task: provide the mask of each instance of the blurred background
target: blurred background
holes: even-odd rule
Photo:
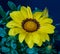
[[[60,24],[60,0],[4,0],[0,0],[0,6],[1,4],[3,8],[7,13],[8,9],[9,11],[10,9],[7,4],[9,2],[7,1],[11,1],[15,3],[17,7],[18,5],[25,6],[30,6],[32,8],[32,12],[35,8],[38,8],[42,10],[46,7],[48,8],[49,13],[50,17],[52,17],[54,21],[53,25],[54,23],[54,25],[59,24]],[[60,41],[57,40],[55,44],[55,49],[56,47],[57,51],[60,51]],[[58,32],[59,35],[60,33],[60,25],[57,25],[55,30],[59,31]],[[1,25],[0,25],[1,28],[3,26]],[[0,17],[1,19],[1,15]]]

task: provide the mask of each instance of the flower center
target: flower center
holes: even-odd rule
[[[23,29],[27,31],[28,32],[32,32],[36,31],[39,27],[39,23],[34,19],[27,19],[23,21],[22,24]]]

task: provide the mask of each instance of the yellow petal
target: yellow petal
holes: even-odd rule
[[[45,33],[41,33],[40,35],[43,42],[47,41],[45,40],[50,41],[49,35]]]
[[[53,20],[50,18],[40,18],[40,20],[39,21],[41,26],[49,23],[49,24],[53,23]]]
[[[51,41],[50,40],[48,33],[45,37],[47,41]]]
[[[23,22],[21,21],[24,20],[24,18],[21,13],[20,11],[15,11],[11,13],[10,12],[10,16],[15,22],[19,23]]]
[[[45,42],[46,41],[45,36],[46,38],[46,34],[42,33],[39,33],[40,36],[43,42]]]
[[[21,12],[24,17],[24,18],[28,18],[27,8],[23,6],[21,8]]]
[[[35,12],[33,15],[35,19],[39,20],[40,16],[41,18],[42,12]]]
[[[27,34],[25,33],[20,33],[19,36],[19,41],[21,44],[24,40]]]
[[[33,36],[33,42],[37,44],[39,46],[43,45],[42,44],[42,40],[39,34],[38,33],[34,33],[32,34]]]
[[[47,33],[43,33],[38,31],[38,35],[39,34],[42,41],[44,42],[47,41],[45,40],[50,41],[49,35]]]
[[[47,18],[43,20],[43,23],[53,23],[53,20],[51,18]]]
[[[9,31],[8,35],[13,36],[18,35],[16,34],[20,33],[20,28],[11,28]]]
[[[9,28],[20,27],[22,26],[20,25],[14,21],[11,21],[9,22],[5,25]]]
[[[28,6],[27,8],[28,18],[33,18],[32,12],[30,7]]]
[[[45,17],[49,17],[48,13],[48,9],[46,7],[43,12],[43,16]]]
[[[34,42],[32,40],[32,35],[30,34],[28,34],[25,39],[25,41],[30,49],[31,48],[32,48],[34,44]]]
[[[40,27],[39,31],[40,29],[40,32],[51,34],[55,32],[54,31],[55,27],[53,25],[47,24],[45,25]]]

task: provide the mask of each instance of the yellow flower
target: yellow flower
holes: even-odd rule
[[[19,34],[19,37],[18,38],[20,43],[22,43],[25,39],[25,41],[29,48],[31,48],[35,45],[33,44],[38,44],[36,45],[41,46],[43,43],[44,42],[47,40],[48,41],[50,41],[48,33],[49,34],[55,33],[54,32],[55,27],[52,25],[53,21],[52,19],[48,17],[48,11],[45,7],[44,11],[40,12],[38,12],[32,13],[31,9],[28,5],[27,7],[22,6],[20,10],[21,11],[14,11],[10,13],[10,17],[13,19],[5,25],[9,28],[10,28],[10,30],[8,34],[11,36],[15,36],[15,35]]]

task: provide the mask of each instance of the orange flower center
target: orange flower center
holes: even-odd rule
[[[39,23],[34,19],[27,19],[23,21],[22,25],[23,29],[29,32],[33,32],[37,30],[38,29]]]

